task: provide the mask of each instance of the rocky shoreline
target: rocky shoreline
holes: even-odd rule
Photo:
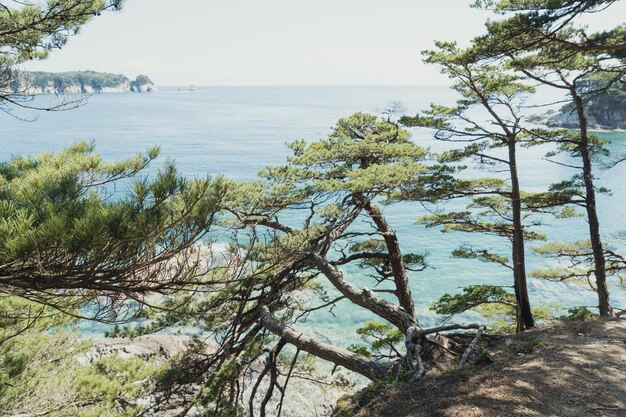
[[[348,375],[339,369],[333,376],[329,377],[325,373],[313,371],[309,374],[300,376],[295,373],[290,382],[290,389],[284,403],[283,414],[292,417],[329,416],[338,400],[364,386],[363,382],[350,381]],[[80,364],[90,364],[104,357],[115,355],[125,358],[136,356],[145,359],[153,358],[164,362],[169,361],[186,352],[190,345],[190,338],[185,336],[155,334],[128,338],[111,338],[96,340],[88,351],[75,357]],[[157,392],[146,398],[139,399],[136,404],[146,410],[140,415],[148,417],[175,417],[183,410],[182,404],[192,399],[200,386],[190,386],[180,392],[177,397],[169,398],[166,404],[162,399],[162,395]],[[241,381],[246,392],[250,391],[263,367],[264,363],[255,363]],[[189,417],[205,415],[200,407],[194,406],[188,415]],[[263,383],[259,388],[258,395],[262,397],[267,387]],[[271,402],[268,411],[273,408]]]
[[[587,124],[589,129],[601,131],[613,131],[626,130],[626,84],[619,83],[609,76],[597,78],[584,78],[578,81],[580,92],[585,103],[585,114],[587,118]],[[573,103],[569,102],[557,110],[553,109],[541,115],[532,116],[529,121],[552,128],[579,129],[579,122],[577,112]]]
[[[540,115],[534,115],[529,118],[530,122],[551,128],[574,129],[579,129],[579,122],[576,114],[564,108],[559,111],[550,111]],[[621,117],[615,117],[608,119],[592,114],[587,114],[588,122],[588,129],[596,131],[606,131],[613,132],[626,131],[626,113]]]

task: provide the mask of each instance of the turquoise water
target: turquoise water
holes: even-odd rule
[[[432,102],[451,103],[455,96],[445,87],[206,87],[194,92],[180,92],[173,88],[150,94],[93,95],[84,106],[66,112],[45,112],[15,111],[17,116],[35,121],[21,121],[7,115],[0,115],[0,158],[5,159],[16,154],[56,150],[79,140],[95,140],[99,152],[109,159],[119,159],[140,152],[153,145],[161,146],[161,160],[172,159],[185,175],[200,176],[220,174],[239,180],[252,180],[265,165],[282,163],[289,152],[283,143],[298,139],[312,140],[325,136],[337,119],[357,111],[378,112],[393,100],[401,100],[412,114]],[[445,293],[456,291],[464,285],[482,283],[511,284],[511,278],[507,270],[475,261],[452,259],[449,253],[462,243],[470,243],[506,253],[503,241],[478,235],[442,234],[438,229],[428,229],[415,224],[415,219],[426,212],[420,205],[406,203],[384,208],[390,221],[398,231],[406,252],[429,252],[430,270],[412,274],[412,288],[423,323],[430,324],[442,320],[427,309],[430,303]],[[626,201],[625,184],[626,164],[599,173],[600,184],[613,189],[613,195],[601,197],[600,208],[603,235],[607,243],[619,249],[626,249],[618,233],[626,228],[623,213]],[[546,147],[521,151],[519,168],[524,189],[535,191],[544,189],[549,183],[573,174],[568,169],[542,160]],[[318,330],[308,329],[335,342],[353,340],[353,326],[372,317],[367,313],[344,303],[334,310],[335,316],[323,312],[312,319]],[[574,284],[549,282],[531,279],[529,291],[534,306],[546,301],[559,303],[563,307],[596,304],[594,294]],[[581,218],[563,221],[552,221],[541,229],[552,239],[569,240],[586,240],[586,225]],[[431,139],[431,132],[415,128],[412,132],[415,141],[434,150],[444,150],[446,145]],[[626,133],[608,133],[600,135],[610,141],[609,147],[615,155],[626,151]],[[528,270],[545,267],[550,262],[531,253],[529,244]],[[616,289],[611,298],[615,305],[626,307],[626,292]],[[345,271],[352,280],[362,281],[357,270],[351,269]],[[56,97],[48,96],[37,99],[42,103],[53,101]],[[469,314],[464,319],[477,319]]]

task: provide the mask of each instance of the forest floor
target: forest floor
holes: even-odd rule
[[[492,362],[444,372],[434,372],[417,383],[398,384],[388,387],[371,387],[348,399],[341,400],[335,415],[357,417],[577,417],[626,417],[626,319],[605,321],[579,322],[546,326],[536,330],[502,339],[489,349]]]

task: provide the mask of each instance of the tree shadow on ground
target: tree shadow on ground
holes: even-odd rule
[[[493,353],[493,364],[478,365],[461,370],[454,370],[441,375],[429,377],[418,383],[405,384],[391,388],[366,400],[359,406],[356,415],[362,417],[518,417],[524,416],[551,417],[626,417],[626,320],[615,320],[607,322],[580,323],[548,328],[509,338]]]

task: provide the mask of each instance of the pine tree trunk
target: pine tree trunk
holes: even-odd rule
[[[369,200],[364,207],[376,225],[378,230],[382,233],[389,255],[390,263],[396,288],[395,292],[399,301],[401,307],[412,317],[417,320],[415,307],[407,273],[404,263],[400,246],[395,230],[388,224],[380,209]]]
[[[570,91],[574,101],[579,121],[580,135],[580,140],[579,149],[583,165],[583,176],[586,194],[585,203],[591,243],[594,261],[594,271],[596,282],[596,289],[599,301],[599,312],[601,317],[608,317],[612,316],[609,299],[609,294],[606,281],[606,264],[602,242],[596,204],[595,189],[593,178],[589,139],[587,118],[584,112],[584,106],[582,98],[578,93],[575,87],[571,87]]]
[[[416,317],[409,313],[402,307],[385,300],[371,290],[356,287],[345,279],[342,272],[335,266],[331,264],[322,256],[318,254],[313,254],[309,256],[313,263],[332,285],[348,299],[355,304],[360,306],[370,311],[393,324],[404,333],[408,330],[415,327],[419,327]]]
[[[512,213],[514,229],[512,240],[512,253],[514,277],[514,286],[517,305],[517,331],[521,332],[534,327],[535,325],[528,294],[527,285],[527,280],[525,268],[525,259],[524,234],[521,217],[522,216],[520,188],[516,162],[516,143],[513,137],[508,141],[509,159],[509,164],[511,180],[511,195]]]
[[[259,311],[261,322],[264,328],[276,335],[286,342],[302,350],[315,356],[328,361],[364,376],[373,381],[379,381],[383,380],[389,376],[389,371],[388,367],[374,360],[335,346],[317,341],[275,320],[267,307],[261,306]]]

